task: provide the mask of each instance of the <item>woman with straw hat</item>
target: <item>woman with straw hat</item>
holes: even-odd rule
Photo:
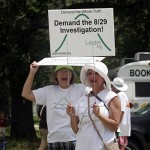
[[[104,63],[100,62],[96,62],[98,63],[86,65],[82,67],[80,77],[82,83],[87,86],[91,87],[92,90],[90,94],[82,96],[79,101],[75,107],[72,105],[68,105],[67,110],[66,108],[67,113],[70,117],[71,121],[71,125],[73,130],[77,135],[76,150],[104,150],[104,143],[116,142],[115,139],[115,132],[117,131],[119,124],[120,120],[121,108],[120,102],[116,94],[112,91],[111,90],[111,83],[107,75],[108,71],[107,67]]]
[[[128,144],[128,136],[132,135],[131,134],[131,121],[130,106],[131,108],[127,94],[125,92],[128,88],[127,84],[125,83],[123,78],[117,77],[116,78],[115,77],[111,83],[112,85],[112,90],[116,93],[117,93],[119,99],[121,103],[121,120],[119,128],[120,132],[118,132],[118,141],[120,148],[120,150],[125,150],[125,149]]]

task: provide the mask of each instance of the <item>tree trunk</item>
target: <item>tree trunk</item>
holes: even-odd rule
[[[15,99],[13,96],[11,107],[11,137],[16,138],[25,138],[29,140],[31,140],[37,137],[36,136],[36,135],[34,127],[33,115],[32,106],[32,102],[24,100],[21,100],[21,97],[19,98],[16,97]]]
[[[21,93],[23,86],[23,79],[25,79],[25,74],[24,76],[19,68],[20,68],[24,67],[20,65],[17,65],[17,59],[14,66],[10,68],[10,74],[14,73],[12,74],[14,75],[10,75],[10,84],[11,102],[11,131],[10,136],[14,138],[24,138],[30,140],[32,140],[36,138],[37,137],[36,134],[34,126],[33,113],[32,102],[24,99],[21,97]],[[12,71],[12,70],[16,70],[16,68],[18,68],[16,72]],[[14,67],[15,66],[17,67]]]

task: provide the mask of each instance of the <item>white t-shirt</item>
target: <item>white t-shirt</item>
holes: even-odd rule
[[[33,91],[36,100],[36,104],[42,105],[46,105],[47,109],[47,114],[48,134],[48,139],[47,137],[48,143],[61,142],[73,141],[76,140],[76,136],[72,130],[70,123],[70,118],[68,114],[67,116],[66,110],[67,104],[72,103],[70,104],[75,105],[79,98],[85,94],[85,89],[86,87],[81,84],[72,84],[69,88],[65,89],[60,88],[60,86],[56,85],[50,85]]]
[[[79,128],[79,130],[77,134],[76,150],[104,150],[102,142],[100,138],[97,134],[89,117],[88,112],[88,98],[87,96],[83,96],[79,101],[76,106],[76,114],[79,118],[80,121],[78,126]],[[92,111],[94,109],[90,108],[90,110],[91,116],[98,130],[104,141],[105,142],[107,143],[114,140],[115,136],[115,132],[112,131],[105,127],[101,121],[94,115]],[[116,93],[105,89],[99,93],[98,94],[99,97],[105,102],[106,106],[107,106],[111,99],[116,96]],[[104,106],[103,102],[100,102],[95,96],[91,96],[89,102],[90,100],[90,106],[92,106],[95,102],[100,105],[100,113],[104,115],[105,116],[109,117],[109,113],[107,108]]]
[[[119,92],[118,95],[118,97],[121,102],[121,111],[125,113],[124,114],[119,126],[120,126],[120,132],[119,136],[130,136],[131,132],[131,118],[130,114],[129,101],[127,96],[125,92]]]

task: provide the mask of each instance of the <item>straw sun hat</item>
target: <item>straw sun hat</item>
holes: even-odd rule
[[[118,77],[117,77],[112,80],[114,81],[110,83],[114,86],[114,87],[120,91],[126,91],[128,88],[127,84],[125,84],[123,79]]]
[[[108,73],[108,69],[106,65],[104,63],[100,62],[95,62],[95,64],[87,64],[82,67],[80,75],[80,79],[82,83],[83,84],[87,86],[90,86],[90,84],[87,78],[87,71],[90,69],[94,70],[96,72],[103,77],[106,83],[106,84],[105,88],[110,89],[111,89],[111,84],[110,80],[107,75]]]

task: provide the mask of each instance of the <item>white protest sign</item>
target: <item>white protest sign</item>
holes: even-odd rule
[[[86,64],[93,64],[93,63],[102,61],[105,57],[57,57],[53,58],[51,57],[47,57],[49,58],[45,58],[38,62],[37,64],[40,66],[46,66],[65,65],[78,66],[82,66]]]
[[[50,45],[50,49],[51,57],[60,57],[67,56],[71,57],[94,56],[114,56],[115,54],[114,31],[114,25],[113,8],[97,8],[95,9],[68,9],[52,10],[48,10],[49,22]]]

